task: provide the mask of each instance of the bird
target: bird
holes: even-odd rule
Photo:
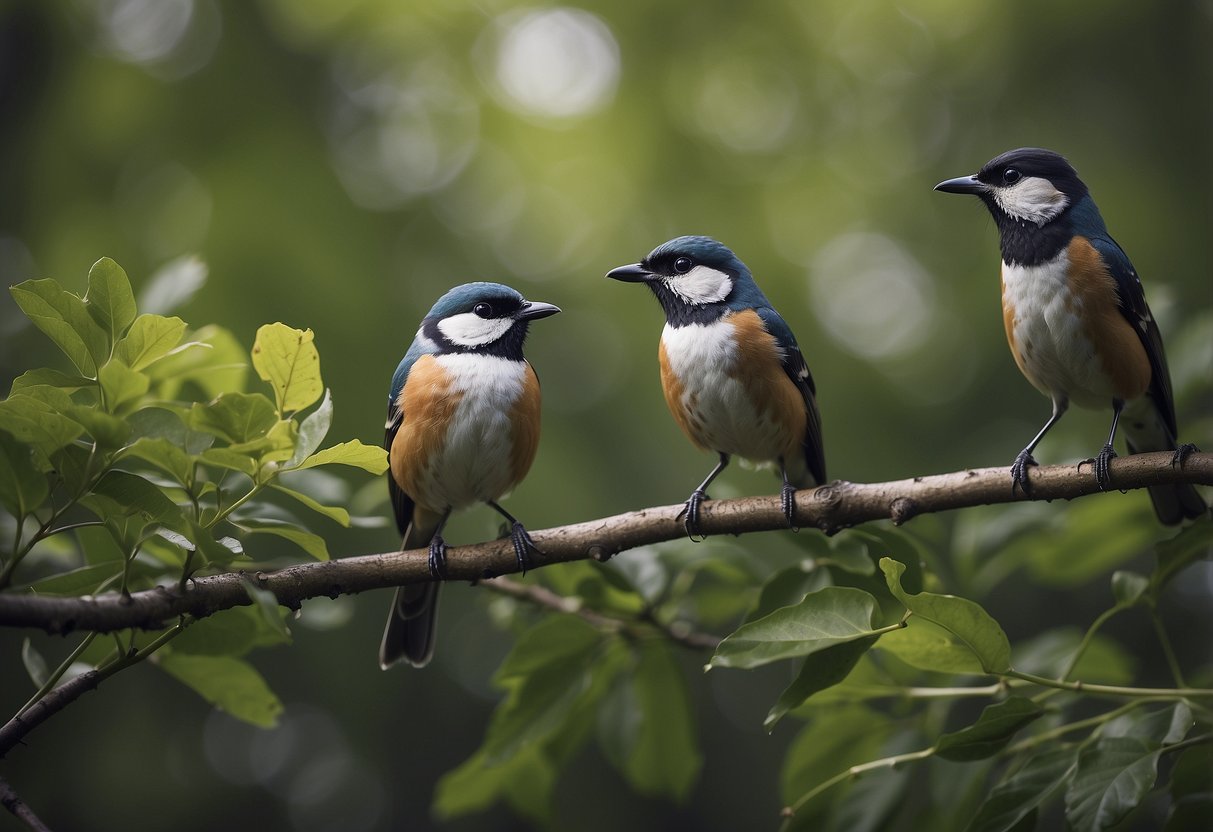
[[[441,533],[453,510],[484,502],[506,519],[519,568],[525,572],[536,545],[522,524],[497,502],[523,480],[536,455],[540,429],[540,388],[537,375],[522,353],[530,322],[561,312],[554,304],[528,301],[514,289],[498,283],[472,282],[450,288],[429,310],[393,376],[389,393],[384,445],[389,454],[388,489],[403,550],[428,546],[428,567],[433,578],[444,578],[446,546]],[[378,657],[383,670],[403,658],[414,667],[423,667],[433,656],[439,582],[398,587],[385,629]]]
[[[639,262],[611,269],[606,277],[649,286],[667,317],[659,345],[660,376],[665,400],[677,424],[698,449],[716,452],[719,462],[691,494],[679,515],[690,539],[700,538],[700,511],[710,485],[735,455],[756,465],[777,467],[782,478],[781,507],[790,527],[795,528],[795,490],[826,482],[822,429],[814,380],[791,329],[762,293],[746,265],[725,245],[707,236],[679,236],[658,246]]]
[[[1085,408],[1112,408],[1112,422],[1107,441],[1092,461],[1099,488],[1110,486],[1110,461],[1117,456],[1113,445],[1121,418],[1129,453],[1174,450],[1173,464],[1181,464],[1194,445],[1177,445],[1178,432],[1170,379],[1160,330],[1147,304],[1142,283],[1128,256],[1111,236],[1086,184],[1063,156],[1047,149],[1028,147],[1008,151],[987,162],[976,174],[949,179],[934,186],[940,192],[977,195],[991,212],[1000,235],[1003,320],[1015,364],[1031,384],[1051,399],[1053,413],[1011,466],[1012,490],[1029,490],[1028,469],[1037,464],[1032,452],[1072,403]],[[1205,513],[1206,504],[1191,484],[1154,486],[1148,490],[1158,519],[1167,526]]]

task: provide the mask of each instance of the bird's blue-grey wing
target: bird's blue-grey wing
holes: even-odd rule
[[[782,350],[781,363],[786,374],[800,392],[804,401],[806,413],[806,429],[803,445],[807,467],[818,485],[826,482],[826,474],[821,419],[815,400],[816,388],[813,378],[793,333],[781,316],[773,308],[763,306],[755,310]]]

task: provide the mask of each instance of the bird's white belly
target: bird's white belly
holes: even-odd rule
[[[449,392],[459,398],[444,439],[431,453],[419,482],[419,501],[429,506],[447,506],[458,509],[475,503],[499,499],[513,486],[511,409],[524,388],[525,362],[475,354],[454,354],[435,357],[451,379]]]
[[[1054,398],[1064,398],[1083,407],[1100,407],[1108,405],[1113,397],[1111,381],[1092,343],[1084,333],[1080,318],[1083,301],[1071,291],[1066,275],[1069,259],[1065,249],[1053,261],[1037,266],[1014,266],[1002,263],[1004,306],[1014,311],[1009,327],[1018,360],[1028,380],[1041,391]]]
[[[777,460],[787,443],[782,427],[773,421],[769,412],[755,407],[736,366],[737,352],[733,325],[725,319],[706,325],[693,324],[680,327],[665,326],[662,340],[671,370],[682,384],[681,405],[700,444],[719,452],[738,456],[753,463],[771,463]]]

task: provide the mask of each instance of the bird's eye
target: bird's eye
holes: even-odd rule
[[[473,313],[482,318],[487,319],[493,317],[494,310],[490,304],[482,302],[475,305],[473,309]]]
[[[1020,172],[1017,169],[1009,168],[1004,171],[1002,178],[1005,185],[1012,185],[1019,181],[1022,177]]]
[[[674,262],[674,269],[679,274],[684,274],[688,272],[692,269],[693,264],[690,258],[686,257],[678,257]]]

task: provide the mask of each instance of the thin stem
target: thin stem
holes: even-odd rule
[[[46,537],[63,532],[86,527],[104,526],[104,522],[99,520],[94,520],[90,521],[82,521],[64,525],[47,532]]]
[[[1199,735],[1165,747],[1161,751],[1162,754],[1173,753],[1193,746],[1205,744],[1213,742],[1213,734]]]
[[[1156,634],[1161,646],[1172,676],[1177,686],[1182,688],[1186,686],[1181,668],[1156,606],[1150,605],[1150,617]]]
[[[243,495],[235,500],[225,509],[219,510],[216,515],[206,526],[207,530],[213,528],[220,522],[228,517],[233,512],[246,502],[252,498],[264,488],[265,483],[258,483],[254,481],[253,487]]]
[[[1094,684],[1077,681],[1071,682],[1043,677],[1011,669],[999,675],[1022,680],[1044,687],[1091,694],[1124,697],[1148,697],[1172,699],[1187,697],[1213,697],[1213,689],[1189,688],[1185,687],[1173,688],[1140,688]]]
[[[1110,619],[1125,608],[1117,606],[1106,610],[1096,618],[1087,630],[1077,648],[1069,660],[1060,676],[1061,681],[1067,680],[1088,648],[1096,632]]]
[[[51,690],[55,687],[58,681],[91,643],[98,634],[94,631],[87,634],[77,647],[56,669],[32,697],[17,712],[17,717],[24,713]]]
[[[28,828],[34,832],[50,832],[49,828],[37,816],[33,811],[17,794],[10,784],[0,777],[0,803]]]
[[[892,756],[850,767],[820,784],[806,793],[793,804],[783,810],[783,814],[788,820],[812,800],[836,785],[849,779],[861,776],[866,773],[885,768],[891,769],[908,762],[913,762],[929,758],[934,755],[936,749],[932,747],[916,751]],[[784,829],[789,822],[785,821]]]
[[[1009,756],[1034,747],[1069,733],[1099,726],[1136,708],[1155,700],[1144,698],[1131,701],[1117,708],[1099,715],[1059,726],[1028,738],[1005,749],[1000,753],[1004,756]]]

